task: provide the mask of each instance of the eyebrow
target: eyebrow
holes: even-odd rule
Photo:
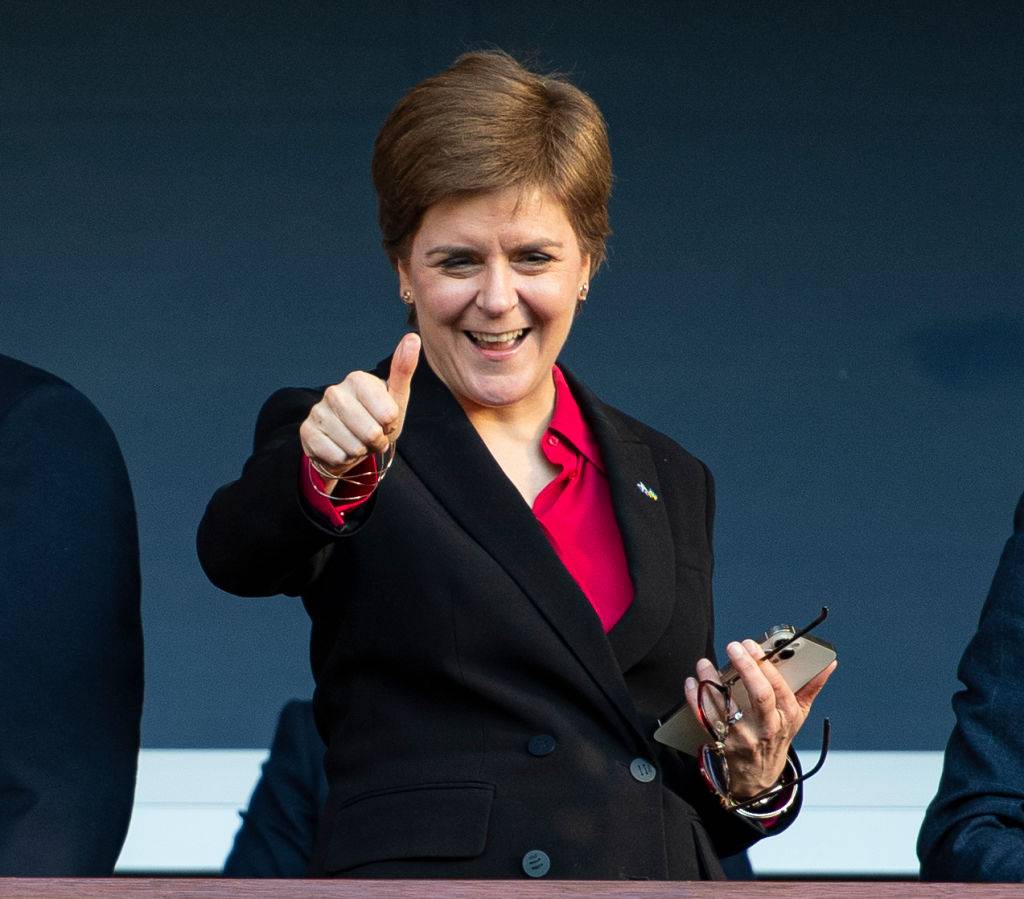
[[[470,254],[477,252],[474,247],[461,245],[440,245],[427,251],[424,255],[428,258],[439,255],[452,256]],[[544,249],[563,249],[563,243],[552,239],[542,238],[513,247],[513,252],[529,252]]]

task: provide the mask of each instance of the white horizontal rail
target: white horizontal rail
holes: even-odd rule
[[[144,750],[140,754],[134,809],[126,840],[115,869],[119,873],[151,872],[158,873],[216,873],[220,871],[240,822],[239,811],[245,808],[267,754],[267,750]]]
[[[916,839],[926,808],[937,790],[944,755],[940,752],[835,752],[830,753],[822,771],[806,784],[803,808],[796,821],[783,833],[761,841],[749,850],[751,861],[756,873],[777,876],[913,876],[917,874]],[[815,763],[817,755],[801,752],[801,762],[806,769]]]
[[[760,842],[749,851],[754,870],[762,875],[841,876],[905,876],[917,874],[916,837],[925,809],[934,794],[943,762],[941,752],[835,752],[831,753],[823,770],[807,784],[803,809],[797,821],[783,833]],[[117,865],[117,872],[215,873],[220,870],[239,824],[238,812],[246,806],[267,751],[261,750],[142,750],[134,810],[126,842]],[[801,760],[808,766],[816,760],[805,755]]]

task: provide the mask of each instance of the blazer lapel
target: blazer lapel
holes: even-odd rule
[[[452,516],[502,567],[560,636],[590,676],[635,731],[646,738],[611,646],[586,598],[551,547],[526,502],[500,468],[450,392],[432,371],[423,359],[414,376],[405,426],[396,451]]]
[[[675,603],[675,547],[662,494],[673,485],[660,484],[650,449],[620,415],[600,401],[562,366],[564,373],[599,442],[608,474],[614,512],[620,529],[634,590],[634,601],[607,636],[624,673],[645,657],[669,624]]]

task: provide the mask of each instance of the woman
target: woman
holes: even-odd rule
[[[780,790],[759,813],[727,813],[702,780],[695,761],[651,741],[657,716],[696,694],[696,678],[713,678],[711,578],[712,482],[704,466],[669,439],[602,403],[556,361],[603,256],[611,169],[604,123],[592,100],[564,80],[534,75],[501,53],[472,53],[412,90],[394,109],[378,135],[373,164],[384,241],[417,332],[403,337],[391,359],[322,390],[282,390],[269,399],[257,423],[255,449],[239,480],[217,491],[199,529],[203,567],[218,586],[241,595],[301,594],[311,618],[316,719],[328,747],[325,764],[330,791],[312,867],[320,875],[424,877],[705,878],[722,876],[717,857],[739,851],[795,813],[795,787]],[[750,642],[729,644],[730,655],[758,709],[733,725],[723,745],[733,798],[751,797],[793,775],[786,753],[828,671],[795,697]]]

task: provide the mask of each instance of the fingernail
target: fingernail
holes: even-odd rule
[[[729,643],[726,648],[727,654],[732,658],[736,658],[742,656],[743,652],[743,648],[740,643],[734,641]]]
[[[692,677],[688,677],[685,679],[684,688],[686,690],[693,690],[696,686],[696,680]]]

